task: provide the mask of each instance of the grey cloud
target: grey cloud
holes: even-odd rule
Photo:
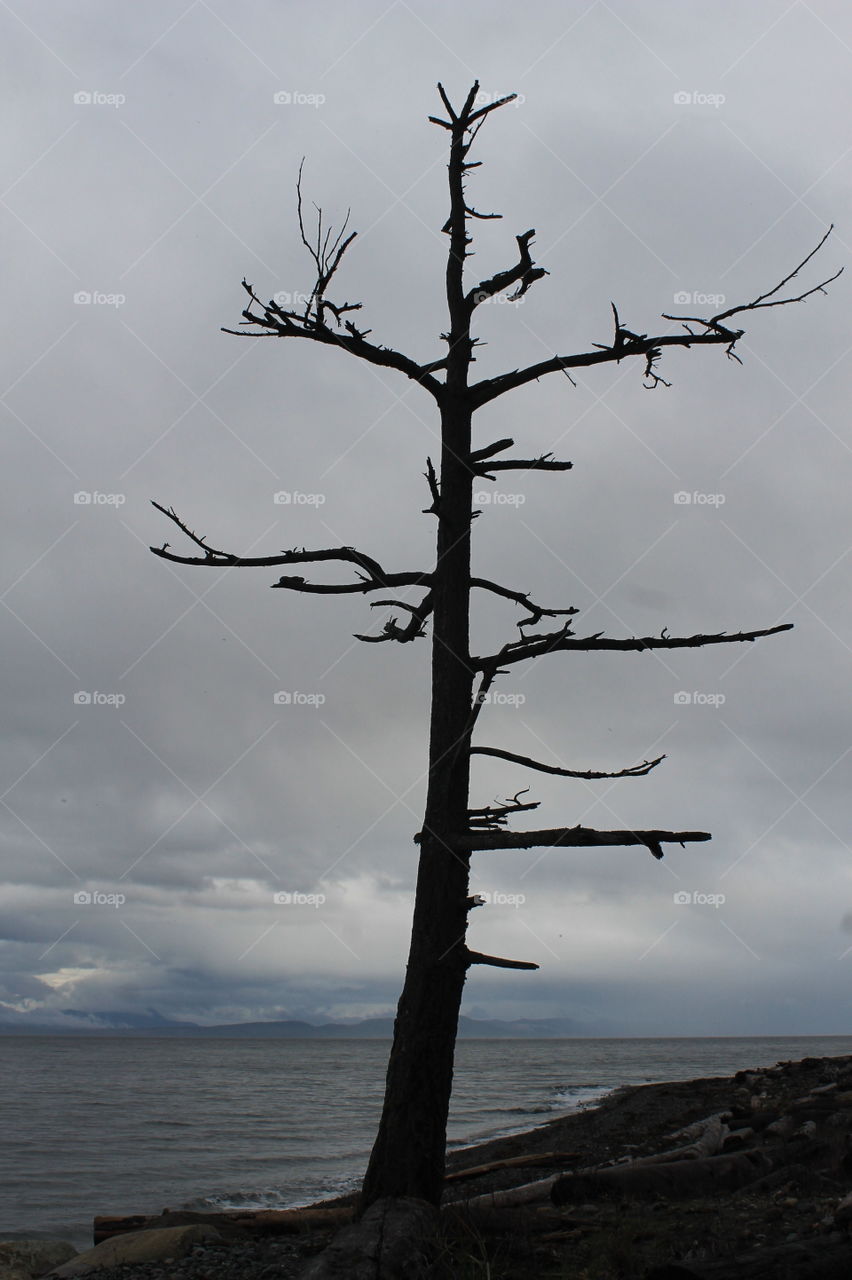
[[[428,122],[439,77],[456,96],[478,75],[485,93],[516,89],[525,100],[488,121],[471,190],[479,208],[504,212],[503,222],[479,223],[472,276],[506,264],[517,232],[535,225],[537,260],[551,272],[518,306],[483,307],[479,376],[610,337],[610,298],[628,325],[646,332],[684,291],[751,299],[794,266],[849,203],[844,121],[852,37],[846,5],[825,0],[777,14],[725,2],[711,9],[539,4],[533,25],[512,4],[405,6],[196,5],[181,17],[160,1],[125,13],[89,0],[70,18],[60,4],[1,18],[13,128],[4,151],[7,321],[3,407],[6,493],[0,621],[5,673],[2,762],[3,926],[11,951],[8,1007],[147,1009],[203,1020],[389,1012],[402,977],[426,759],[427,646],[358,646],[351,633],[380,628],[385,616],[362,599],[312,599],[272,590],[274,569],[222,573],[164,565],[146,550],[180,536],[147,502],[171,504],[216,546],[260,554],[291,546],[358,545],[394,568],[429,567],[434,534],[421,472],[437,438],[429,401],[416,389],[334,353],[222,335],[239,322],[244,274],[264,296],[311,287],[309,264],[296,236],[294,182],[303,154],[305,197],[359,230],[340,283],[378,337],[424,357],[441,354],[445,140]],[[634,1032],[834,1031],[845,998],[844,925],[836,925],[848,863],[849,442],[845,276],[822,298],[749,317],[741,369],[714,351],[666,357],[671,389],[643,392],[638,368],[545,380],[482,411],[478,439],[506,436],[575,461],[572,473],[513,478],[522,503],[485,506],[475,525],[477,569],[552,603],[580,606],[577,629],[615,634],[730,630],[794,620],[796,631],[743,650],[552,658],[503,682],[524,703],[487,709],[480,739],[576,767],[616,768],[665,750],[669,758],[651,777],[592,787],[477,761],[475,804],[530,784],[543,822],[706,827],[715,839],[655,863],[641,851],[481,855],[475,882],[529,895],[530,935],[502,908],[474,913],[476,936],[537,952],[542,974],[472,976],[468,1007],[495,1016],[576,1014],[582,1025]],[[634,959],[677,918],[671,895],[681,887],[729,896],[714,916],[694,914],[639,964]],[[281,888],[328,893],[322,923],[286,923],[263,899]],[[476,646],[489,650],[514,633],[515,611],[477,600]],[[74,913],[74,891],[126,892],[127,911]],[[848,254],[842,225],[801,282],[833,273]],[[325,695],[321,706],[273,703],[280,689]],[[275,505],[278,490],[323,495],[322,505]],[[724,704],[674,702],[677,692],[725,696]],[[674,503],[676,493],[723,495],[724,503]],[[125,97],[125,102],[73,102],[78,92]],[[675,103],[677,92],[726,98]],[[115,701],[74,703],[80,691]]]

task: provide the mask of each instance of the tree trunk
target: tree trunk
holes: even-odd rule
[[[468,241],[464,190],[465,122],[455,121],[449,160],[450,217],[445,229],[451,238],[445,275],[449,316],[447,375],[441,401],[442,442],[436,564],[433,579],[432,676],[429,773],[408,967],[396,1017],[383,1112],[362,1190],[362,1210],[384,1196],[406,1196],[439,1204],[443,1185],[447,1122],[459,1012],[468,964],[466,945],[470,854],[454,851],[454,837],[468,829],[470,720],[473,680],[469,651],[472,497],[471,412],[467,387],[471,358],[470,319],[472,310],[464,296],[463,272]]]
[[[469,604],[472,477],[466,461],[470,451],[470,413],[447,404],[442,415],[443,448],[433,623],[430,767],[426,809],[422,833],[410,951],[404,987],[397,1010],[382,1118],[363,1186],[362,1210],[384,1196],[406,1196],[439,1203],[443,1180],[447,1121],[459,1011],[467,969],[466,936],[468,909],[469,855],[452,851],[453,836],[468,826],[469,745],[472,678],[469,662]]]

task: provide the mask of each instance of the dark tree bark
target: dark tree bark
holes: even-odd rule
[[[468,378],[471,357],[470,318],[473,309],[464,297],[463,271],[468,239],[463,181],[467,121],[453,120],[449,170],[451,213],[446,229],[450,237],[446,282],[449,318],[446,384],[441,397],[442,442],[436,563],[432,581],[433,621],[431,716],[428,790],[422,831],[411,945],[406,978],[398,1009],[388,1071],[384,1113],[363,1184],[364,1205],[388,1195],[409,1195],[435,1203],[440,1200],[458,1018],[468,961],[465,945],[468,910],[469,853],[455,849],[455,836],[468,827],[470,713],[474,675],[469,654],[472,507],[471,430]]]
[[[440,1200],[458,1018],[467,970],[474,964],[534,970],[535,964],[472,952],[465,945],[469,912],[482,902],[469,894],[469,865],[473,851],[543,845],[561,847],[643,846],[659,859],[665,844],[708,840],[708,832],[662,830],[602,831],[576,826],[514,832],[506,828],[511,815],[537,807],[516,797],[483,809],[469,808],[470,755],[495,755],[523,767],[569,777],[620,778],[643,776],[661,763],[661,758],[609,772],[559,769],[501,748],[471,745],[478,718],[490,688],[509,665],[558,652],[600,650],[636,651],[750,641],[787,629],[790,624],[755,630],[676,637],[577,637],[570,626],[575,608],[546,608],[512,587],[470,576],[473,479],[511,470],[567,471],[572,463],[544,457],[494,460],[515,443],[506,439],[472,449],[472,413],[495,398],[550,373],[574,370],[639,357],[648,389],[667,384],[656,369],[665,347],[722,346],[731,359],[743,332],[726,324],[734,315],[798,301],[824,289],[836,275],[791,298],[778,296],[823,244],[825,239],[771,290],[715,316],[682,318],[680,330],[651,336],[626,330],[613,303],[613,340],[471,384],[469,378],[476,341],[470,329],[478,306],[503,292],[516,300],[547,273],[532,262],[532,230],[517,235],[518,262],[466,290],[464,277],[472,220],[499,216],[479,213],[467,200],[466,179],[476,164],[467,155],[484,120],[513,96],[478,107],[476,83],[458,112],[438,86],[448,119],[429,117],[449,133],[449,216],[443,230],[448,234],[446,355],[424,363],[372,341],[351,319],[361,304],[331,302],[328,291],[355,233],[331,235],[318,212],[316,231],[310,239],[302,215],[301,172],[297,186],[299,230],[316,268],[316,283],[301,312],[262,302],[252,286],[242,282],[250,300],[239,335],[307,338],[404,374],[431,395],[440,416],[442,443],[439,474],[428,459],[426,476],[437,526],[437,555],[432,570],[389,572],[377,560],[354,548],[297,549],[266,557],[244,558],[212,547],[189,528],[172,509],[155,504],[203,553],[189,557],[173,553],[167,543],[153,551],[167,560],[210,567],[290,565],[334,561],[351,566],[356,579],[332,584],[313,583],[300,576],[281,576],[275,587],[298,592],[369,594],[409,585],[424,590],[419,605],[376,600],[409,613],[404,627],[391,617],[380,634],[358,637],[367,641],[413,641],[432,625],[432,685],[428,788],[422,829],[410,951],[388,1067],[384,1109],[363,1187],[362,1210],[385,1198],[406,1197],[435,1204]],[[490,592],[525,608],[519,636],[489,656],[473,657],[468,650],[471,587]],[[528,630],[555,616],[566,619],[554,632]]]

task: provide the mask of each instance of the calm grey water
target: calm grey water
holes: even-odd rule
[[[91,1244],[91,1219],[99,1213],[158,1212],[163,1208],[278,1207],[301,1204],[355,1187],[364,1168],[378,1119],[389,1041],[206,1040],[82,1038],[62,1037],[0,1037],[0,1240],[23,1235],[59,1235],[85,1248]],[[723,1074],[784,1059],[852,1053],[852,1037],[462,1041],[459,1045],[449,1137],[454,1146],[527,1128],[600,1098],[618,1085]]]

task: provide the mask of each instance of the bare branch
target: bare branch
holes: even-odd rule
[[[439,81],[437,87],[445,108],[450,118],[450,123],[429,115],[429,120],[445,128],[464,133],[477,121],[482,121],[486,115],[518,97],[516,93],[509,94],[475,111],[473,109],[480,86],[477,79],[469,92],[461,111],[455,112],[442,85]]]
[[[564,356],[557,355],[529,367],[480,381],[470,389],[474,409],[509,391],[515,389],[550,373],[622,360],[632,356],[644,356],[646,386],[670,385],[654,371],[654,366],[661,357],[663,347],[673,346],[687,348],[699,345],[722,344],[731,358],[738,359],[734,351],[735,344],[744,336],[744,330],[728,328],[723,322],[738,314],[800,302],[818,292],[825,292],[827,286],[842,274],[843,268],[814,286],[793,297],[782,299],[774,297],[821,249],[831,232],[830,227],[817,246],[775,286],[750,302],[736,305],[709,318],[664,316],[664,318],[684,322],[684,333],[652,336],[633,333],[621,325],[615,305],[611,303],[616,331],[611,345],[594,344],[595,350]],[[689,323],[701,325],[703,332],[695,332],[688,327]]]
[[[535,459],[529,460],[506,460],[492,461],[473,468],[473,473],[486,479],[492,480],[496,477],[488,473],[495,471],[528,470],[565,471],[572,469],[573,463],[569,461],[561,461],[553,459],[552,454],[548,453]]]
[[[450,120],[455,123],[458,118],[441,83],[438,82],[437,87],[443,103],[450,117]]]
[[[671,388],[671,384],[655,372],[654,368],[661,358],[662,353],[658,347],[654,347],[646,353],[646,364],[643,376],[645,380],[643,384],[648,389],[653,389],[660,385]],[[733,341],[729,348],[729,354],[732,354]],[[733,357],[739,361],[739,357]]]
[[[467,116],[468,124],[469,125],[493,111],[517,98],[517,93],[511,93],[480,109]]]
[[[505,438],[481,449],[471,452],[470,457],[471,470],[473,474],[490,480],[495,478],[488,472],[500,470],[541,470],[562,471],[572,469],[573,463],[554,460],[549,452],[534,460],[510,460],[488,461],[493,455],[513,446],[515,441],[510,438]]]
[[[377,561],[352,547],[314,550],[293,548],[274,555],[261,557],[242,557],[210,547],[203,537],[198,537],[174,511],[152,500],[153,505],[173,522],[185,535],[206,553],[203,557],[178,555],[170,550],[168,543],[149,549],[157,556],[176,563],[209,567],[267,567],[291,564],[335,561],[349,563],[364,571],[357,582],[338,584],[307,583],[303,577],[282,577],[272,586],[305,592],[323,594],[366,593],[374,590],[410,586],[431,586],[432,574],[422,572],[387,572]]]
[[[250,337],[270,336],[304,338],[327,345],[336,346],[369,363],[398,370],[430,392],[437,401],[443,393],[443,384],[433,377],[431,370],[442,367],[443,361],[422,365],[398,351],[367,341],[367,331],[359,331],[349,320],[344,323],[345,333],[334,330],[315,314],[302,314],[281,308],[274,301],[262,302],[252,286],[243,280],[243,287],[251,299],[250,305],[242,313],[245,326],[257,326],[266,331],[260,334],[246,329],[234,330],[223,326],[222,331],[235,336]],[[345,304],[337,308],[324,299],[324,306],[339,318],[343,311],[355,309],[355,304]],[[252,310],[253,306],[259,308],[261,315]]]
[[[153,506],[169,519],[193,542],[205,552],[204,559],[179,557],[172,553],[167,553],[168,543],[164,543],[163,547],[159,548],[151,547],[150,550],[163,558],[183,563],[204,564],[233,564],[238,558],[223,551],[217,550],[209,546],[203,537],[196,535],[178,516],[173,507],[168,508],[151,499]]]
[[[349,209],[341,229],[334,241],[330,243],[332,233],[330,227],[323,239],[322,230],[322,209],[316,205],[317,223],[315,243],[310,243],[307,238],[303,219],[301,182],[304,163],[304,157],[300,164],[296,183],[297,197],[297,217],[302,242],[315,262],[316,280],[305,309],[304,318],[309,320],[312,310],[317,324],[324,325],[324,312],[326,308],[330,309],[339,324],[342,313],[360,309],[362,304],[343,304],[337,307],[326,300],[325,293],[349,245],[356,238],[357,232],[352,232],[344,239],[351,212]]]
[[[431,458],[427,457],[427,469],[424,475],[427,481],[432,499],[431,506],[421,511],[425,514],[432,514],[439,516],[440,489],[436,473]]]
[[[411,615],[408,624],[401,628],[393,617],[385,623],[382,634],[375,636],[355,634],[356,639],[369,643],[377,643],[390,640],[406,643],[425,636],[425,620],[432,611],[433,605],[432,596],[430,591],[417,606],[402,601],[386,600],[371,602],[370,608],[387,606],[408,611]]]
[[[515,285],[519,286],[510,297],[509,301],[516,301],[522,297],[535,281],[548,274],[546,270],[534,266],[529,249],[535,231],[532,229],[516,237],[519,253],[518,262],[511,268],[482,281],[469,291],[466,299],[471,311],[494,296]]]
[[[524,970],[536,970],[540,967],[537,963],[512,960],[488,955],[465,948],[467,966],[478,965],[483,965],[501,968]]]
[[[471,827],[484,827],[491,829],[506,825],[509,815],[517,812],[534,810],[539,807],[540,802],[521,802],[520,797],[528,792],[530,788],[526,788],[502,802],[495,801],[493,805],[482,808],[468,810],[469,823]]]
[[[465,214],[479,220],[498,220],[502,219],[502,215],[497,213],[491,213],[485,214],[478,211],[472,206],[465,204]]]
[[[471,463],[477,463],[509,448],[514,445],[514,440],[510,438],[503,438],[483,448],[471,452],[470,457]]]
[[[511,600],[528,610],[530,616],[517,622],[519,627],[535,625],[544,617],[573,616],[579,611],[575,606],[561,609],[550,609],[534,604],[527,593],[515,591],[488,580],[476,577],[471,579],[471,587],[486,590],[503,598]]]
[[[713,317],[711,323],[716,324],[742,311],[785,305],[802,301],[816,292],[825,292],[825,288],[843,273],[844,268],[840,268],[835,274],[795,297],[767,302],[766,299],[771,298],[796,276],[799,272],[820,250],[834,229],[834,224],[832,223],[819,242],[811,252],[785,277],[774,288],[759,296],[750,303],[733,307]]]
[[[482,672],[479,685],[474,695],[465,733],[465,741],[470,742],[473,732],[482,709],[486,702],[488,692],[498,674],[507,674],[495,666]]]
[[[692,831],[680,832],[657,830],[624,830],[602,831],[577,825],[573,827],[521,832],[495,831],[470,831],[456,839],[455,846],[460,852],[511,849],[525,849],[533,847],[563,847],[644,846],[658,859],[663,857],[662,844],[677,843],[683,846],[688,842],[703,842],[711,839],[710,833]]]
[[[610,772],[587,770],[572,770],[544,764],[533,759],[497,748],[473,746],[470,751],[471,755],[484,755],[496,757],[548,774],[588,780],[611,779],[644,776],[661,763],[666,757],[663,755],[650,761],[645,760],[641,764]]]
[[[793,624],[787,623],[764,629],[736,633],[698,634],[688,637],[673,637],[669,636],[617,639],[610,639],[599,633],[583,638],[574,637],[567,624],[560,630],[548,635],[530,636],[506,645],[499,653],[482,658],[473,658],[472,663],[478,669],[484,671],[541,656],[546,653],[560,651],[632,651],[697,647],[714,644],[748,642],[792,629]]]
[[[653,349],[669,346],[685,347],[736,342],[743,336],[743,331],[723,331],[698,334],[668,335],[625,342],[620,348],[610,347],[571,355],[555,356],[527,368],[480,381],[471,387],[470,394],[475,409],[508,392],[551,373],[619,361],[630,356],[647,356]]]

